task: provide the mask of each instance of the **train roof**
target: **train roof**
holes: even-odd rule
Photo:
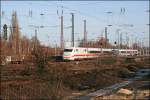
[[[119,51],[139,51],[136,49],[119,49]]]
[[[79,47],[67,47],[63,49],[85,49],[97,51],[101,50],[101,49],[105,51],[110,51],[114,50],[125,51],[139,51],[136,49],[117,49],[105,48],[91,48]]]
[[[102,50],[100,49],[107,51],[111,51],[113,49],[101,48],[91,48],[79,47],[68,47],[64,49],[85,49],[97,51]]]

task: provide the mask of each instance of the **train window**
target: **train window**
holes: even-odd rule
[[[89,53],[100,53],[100,51],[89,51]]]
[[[76,52],[78,52],[78,49],[76,49]]]
[[[103,53],[111,53],[108,51],[103,51]]]
[[[72,49],[64,49],[64,52],[72,52]]]
[[[130,53],[130,51],[127,51],[127,53]]]
[[[126,53],[126,51],[121,51],[121,53]]]

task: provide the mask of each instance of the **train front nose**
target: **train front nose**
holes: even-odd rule
[[[65,60],[70,60],[71,59],[72,49],[64,49],[63,58]]]
[[[71,53],[64,53],[63,56],[63,60],[70,60],[71,56]]]

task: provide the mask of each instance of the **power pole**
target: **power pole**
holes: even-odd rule
[[[122,49],[122,33],[120,33],[120,49]]]
[[[74,47],[74,13],[71,13],[72,17],[72,47]]]
[[[35,29],[35,39],[34,43],[35,41],[34,48],[36,51],[37,47],[37,29]]]
[[[136,46],[135,49],[137,49],[137,37],[135,37],[135,42]]]
[[[63,16],[61,16],[61,36],[60,40],[61,44],[60,42],[61,48],[62,50],[64,48],[64,44],[63,33]]]
[[[131,35],[131,49],[133,49],[133,35]]]
[[[107,27],[105,27],[105,49],[107,46]]]
[[[120,48],[120,44],[119,46],[120,42],[119,39],[120,41],[119,37],[119,33],[120,29],[117,29],[116,32],[117,36],[117,40],[116,38],[117,42],[117,46],[119,50]]]
[[[2,43],[1,39],[2,41],[1,36],[1,31],[0,34],[0,54],[3,54],[2,53],[2,49],[1,51],[2,48],[1,41]],[[2,56],[0,55],[0,64],[2,64]]]
[[[84,20],[84,47],[86,47],[87,41],[87,37],[86,24],[86,20]]]
[[[126,34],[126,50],[128,48],[129,44],[129,38],[127,32]]]
[[[64,48],[64,42],[63,29],[63,7],[62,5],[61,16],[59,15],[59,11],[57,9],[57,14],[61,20],[60,21],[61,25],[60,34],[60,47],[62,51]]]

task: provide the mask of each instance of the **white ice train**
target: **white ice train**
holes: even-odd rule
[[[131,56],[136,55],[138,54],[138,50],[128,49],[114,49],[98,48],[91,48],[75,47],[68,47],[70,48],[65,48],[63,54],[63,60],[71,60],[82,59],[95,58],[99,56],[99,54],[108,54],[113,55],[113,54],[121,56]]]

